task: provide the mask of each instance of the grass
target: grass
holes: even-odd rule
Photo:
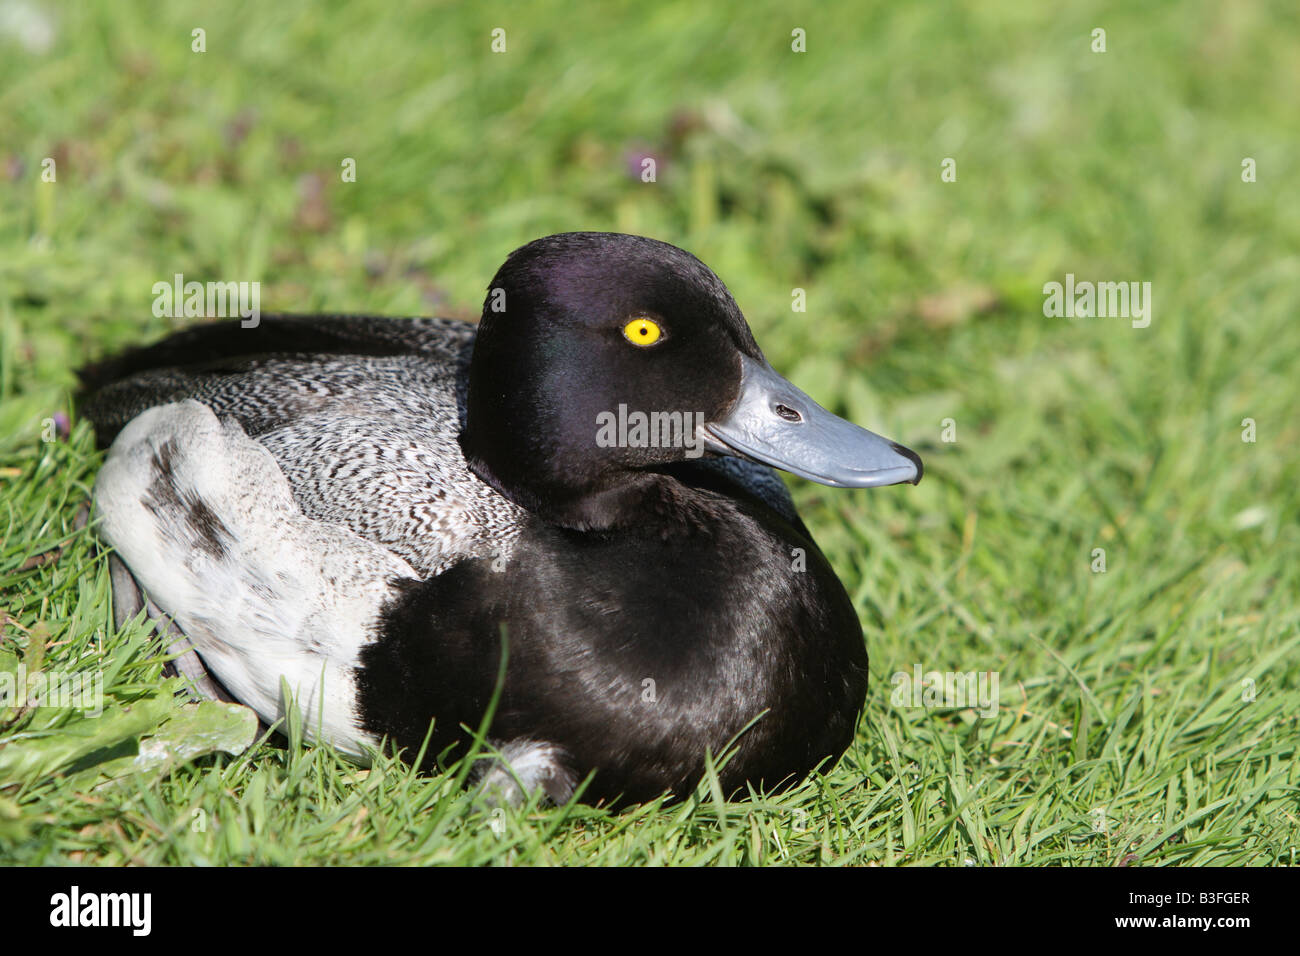
[[[1294,408],[1300,353],[1300,203],[1296,195],[1300,21],[1293,3],[1048,5],[1006,2],[893,5],[610,3],[600,15],[574,16],[564,4],[444,6],[409,16],[377,2],[232,4],[188,14],[176,4],[26,2],[56,28],[45,53],[0,40],[0,660],[43,654],[45,668],[102,668],[108,705],[146,720],[105,755],[73,746],[86,725],[72,712],[0,716],[0,762],[40,743],[76,756],[0,786],[0,861],[20,863],[373,863],[1263,865],[1297,862],[1300,686],[1300,432]],[[476,315],[484,286],[507,251],[539,235],[581,227],[641,232],[690,248],[727,280],[772,363],[827,406],[922,451],[928,472],[920,487],[850,493],[794,482],[802,512],[862,613],[874,679],[855,744],[838,765],[789,793],[724,804],[707,782],[693,801],[614,814],[581,806],[478,813],[448,775],[422,777],[389,760],[362,771],[295,735],[108,781],[95,769],[177,717],[157,648],[139,623],[113,630],[105,562],[75,519],[100,462],[84,422],[52,442],[48,421],[71,408],[72,369],[97,354],[160,336],[179,322],[151,315],[152,284],[172,277],[261,280],[263,309]],[[1069,273],[1081,279],[1152,282],[1153,323],[1044,317],[1042,286]],[[894,706],[891,674],[922,670],[997,672],[1002,706],[987,718],[970,709]],[[642,154],[658,159],[656,183],[630,174]],[[807,30],[807,54],[790,52],[792,28]],[[506,28],[507,52],[489,52],[492,28]],[[357,182],[339,182],[342,158],[357,160]],[[1091,52],[1093,28],[1107,29],[1107,52]],[[206,53],[190,52],[193,28],[206,29]],[[943,158],[956,159],[957,181],[940,181]],[[41,182],[43,158],[56,160],[57,182]],[[1256,160],[1257,182],[1242,182],[1242,158]],[[807,312],[792,312],[792,289],[806,290]]]

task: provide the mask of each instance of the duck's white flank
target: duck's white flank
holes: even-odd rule
[[[286,479],[270,453],[231,419],[219,420],[207,406],[192,400],[153,408],[136,417],[117,437],[96,482],[95,505],[103,536],[116,548],[152,601],[172,616],[196,647],[207,666],[235,696],[269,724],[286,716],[281,677],[303,713],[304,732],[362,760],[376,742],[360,728],[354,672],[360,649],[374,638],[379,612],[393,592],[393,582],[417,577],[407,562],[340,525],[307,519],[295,503]]]

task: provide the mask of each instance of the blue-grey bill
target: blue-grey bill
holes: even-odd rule
[[[765,363],[742,355],[742,385],[738,401],[722,420],[705,424],[706,439],[713,450],[740,454],[825,485],[860,488],[919,482],[924,471],[920,458],[914,451],[829,413]]]

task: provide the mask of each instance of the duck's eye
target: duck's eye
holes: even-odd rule
[[[659,340],[662,334],[660,327],[653,321],[643,317],[631,320],[623,327],[623,334],[633,344],[639,346],[649,346]]]

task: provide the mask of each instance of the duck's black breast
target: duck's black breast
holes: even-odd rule
[[[729,794],[749,783],[771,787],[797,779],[849,745],[866,690],[867,656],[858,618],[839,580],[807,533],[759,501],[668,481],[672,514],[650,515],[644,524],[613,532],[575,532],[534,521],[526,527],[508,563],[472,558],[406,590],[385,611],[377,640],[362,651],[358,677],[361,716],[366,729],[416,753],[434,719],[430,755],[465,738],[460,726],[477,727],[495,689],[503,637],[508,647],[506,676],[489,736],[501,740],[525,739],[558,745],[578,778],[597,771],[585,798],[614,802],[648,800],[668,789],[686,793],[701,776],[706,749],[716,756],[752,722],[720,777]]]

